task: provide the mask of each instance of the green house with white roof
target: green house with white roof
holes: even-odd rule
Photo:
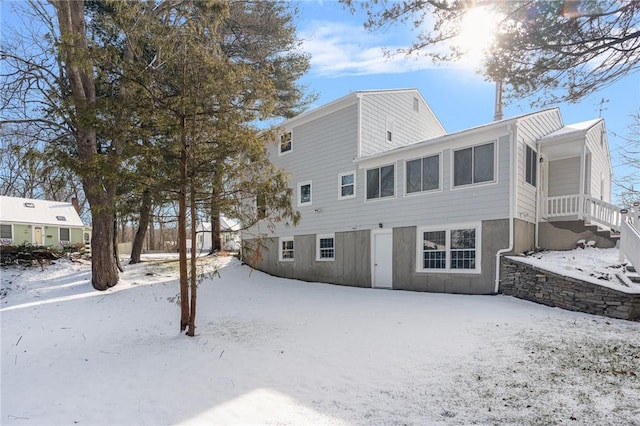
[[[0,196],[0,245],[12,245],[31,244],[35,246],[43,246],[60,249],[71,246],[89,244],[91,237],[91,228],[84,224],[78,213],[77,202],[62,202],[4,196]]]

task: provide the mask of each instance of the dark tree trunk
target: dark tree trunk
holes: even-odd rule
[[[139,214],[139,221],[137,231],[132,246],[129,264],[141,263],[141,254],[144,243],[146,233],[148,228],[150,216],[152,200],[150,189],[145,189],[142,194],[142,201]]]
[[[220,197],[222,182],[221,183],[222,173],[217,169],[214,175],[210,209],[211,223],[211,235],[212,245],[209,254],[212,254],[222,249],[220,219]]]
[[[118,235],[117,231],[118,229],[117,220],[117,216],[114,212],[113,219],[113,227],[114,231],[113,236],[113,254],[115,261],[116,266],[117,268],[120,272],[124,272],[124,270],[121,265],[119,257],[118,240]]]
[[[196,298],[197,300],[197,273],[196,238],[196,201],[196,191],[193,171],[190,180],[190,200],[191,222],[191,245],[190,268],[190,307],[188,328],[186,334],[191,337],[195,336]]]
[[[181,317],[180,322],[180,327],[181,331],[186,330],[189,322],[188,278],[187,275],[187,247],[186,242],[187,238],[186,227],[186,195],[187,187],[186,183],[187,177],[187,156],[186,123],[184,117],[181,120],[182,131],[181,140],[180,173],[179,194],[178,229],[179,264],[180,286]]]
[[[115,183],[107,177],[111,174],[107,171],[97,169],[101,167],[109,168],[116,160],[100,161],[101,154],[97,150],[96,128],[93,122],[96,117],[95,104],[96,100],[95,83],[90,52],[88,46],[84,16],[84,2],[71,0],[55,0],[51,2],[56,10],[61,36],[60,52],[64,62],[64,69],[70,93],[70,97],[75,113],[72,119],[78,151],[78,161],[87,168],[80,171],[84,191],[92,212],[92,286],[98,290],[105,290],[118,283],[118,271],[113,256],[113,235],[115,231],[113,221],[113,210],[115,194]]]

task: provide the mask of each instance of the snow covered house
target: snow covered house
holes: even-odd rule
[[[279,143],[269,148],[272,161],[289,172],[297,208],[303,217],[296,228],[280,223],[273,232],[263,223],[243,233],[244,259],[254,267],[277,276],[355,286],[472,294],[498,293],[501,256],[543,247],[549,249],[574,248],[578,239],[596,240],[598,245],[607,246],[614,244],[589,224],[612,228],[619,222],[618,209],[610,204],[612,172],[604,120],[598,119],[566,126],[558,108],[543,110],[448,134],[417,89],[358,91],[284,122]],[[261,245],[253,236],[268,235]],[[260,256],[253,256],[260,244]]]
[[[236,220],[228,218],[224,216],[220,216],[220,239],[222,248],[227,251],[232,252],[237,252],[240,247],[240,223]],[[211,222],[203,222],[198,224],[196,228],[197,240],[197,246],[199,251],[210,251],[212,247],[212,237]]]
[[[28,244],[51,247],[61,249],[67,246],[79,244],[90,244],[91,228],[84,225],[79,215],[75,202],[61,202],[3,196],[0,196],[0,244],[5,245],[13,245]]]

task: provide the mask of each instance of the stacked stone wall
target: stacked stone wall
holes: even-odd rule
[[[550,306],[592,314],[627,320],[640,321],[640,294],[630,294],[606,287],[553,273],[518,261],[511,258],[503,258],[501,268],[501,293]]]

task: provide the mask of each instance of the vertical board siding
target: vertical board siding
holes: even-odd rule
[[[591,170],[590,195],[595,198],[610,202],[611,173],[612,173],[607,141],[605,132],[604,123],[600,122],[588,131],[586,138],[587,147],[591,155]],[[604,191],[601,191],[601,177],[604,181]]]

